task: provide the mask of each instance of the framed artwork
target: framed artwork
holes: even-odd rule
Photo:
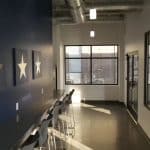
[[[40,78],[42,75],[42,67],[41,69],[42,63],[42,57],[41,59],[42,55],[41,57],[41,52],[33,50],[32,53],[32,75],[33,79]]]
[[[18,85],[22,84],[28,81],[29,79],[29,59],[28,55],[27,50],[21,49],[13,48],[13,81],[15,86]]]

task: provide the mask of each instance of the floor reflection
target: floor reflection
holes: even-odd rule
[[[52,132],[53,132],[54,136],[58,138],[57,140],[59,140],[59,142],[63,142],[61,144],[62,147],[61,148],[68,148],[70,146],[69,145],[74,146],[73,147],[78,149],[79,150],[93,150],[93,149],[79,142],[73,138],[69,136],[66,136],[66,135],[62,133],[57,130],[53,129],[49,129],[49,133]],[[56,146],[57,148],[60,149],[60,147],[57,147],[58,145],[57,143]],[[64,145],[66,144],[70,144],[68,145]]]
[[[83,103],[80,103],[80,105],[77,105],[85,108],[88,108],[95,111],[107,114],[107,115],[111,115],[111,113],[112,115],[111,110],[104,108],[96,107],[96,106]]]
[[[81,104],[75,105],[73,104],[70,108],[67,114],[61,114],[59,117],[58,127],[56,129],[48,128],[49,133],[48,142],[47,146],[45,146],[45,150],[128,150],[142,150],[140,149],[149,150],[150,146],[146,141],[144,137],[139,133],[135,124],[134,125],[127,113],[125,108],[119,105],[95,105]]]

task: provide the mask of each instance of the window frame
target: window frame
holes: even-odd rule
[[[145,31],[144,40],[144,53],[145,51],[144,58],[144,104],[147,109],[150,110],[150,106],[148,106],[149,101],[148,100],[148,73],[150,70],[147,68],[149,68],[149,64],[148,57],[150,60],[150,57],[146,55],[149,55],[149,48],[148,48],[150,44],[150,31],[146,32]]]
[[[115,86],[119,84],[118,81],[119,83],[119,48],[120,50],[119,46],[120,48],[119,44],[101,44],[97,45],[64,45],[64,67],[65,73],[64,71],[65,75],[65,85],[104,85],[102,86],[106,85],[110,85]],[[106,84],[100,84],[96,83],[98,84],[93,84],[92,81],[92,60],[94,60],[95,59],[103,59],[107,60],[108,59],[113,60],[113,59],[117,60],[117,70],[116,68],[117,72],[117,78],[116,83],[108,84],[104,83]],[[90,83],[86,84],[85,83],[77,84],[67,83],[66,78],[66,60],[68,59],[82,59],[80,60],[85,59],[90,59]],[[92,57],[92,47],[94,46],[117,46],[117,56],[115,57]],[[66,47],[68,46],[90,46],[90,56],[88,57],[66,57]]]

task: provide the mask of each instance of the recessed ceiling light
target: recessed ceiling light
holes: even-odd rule
[[[90,32],[90,37],[93,38],[95,37],[95,32],[96,31],[92,30]]]
[[[90,20],[95,20],[97,17],[97,12],[95,8],[93,9],[88,10],[90,11],[89,14],[90,12],[89,16],[90,14]]]

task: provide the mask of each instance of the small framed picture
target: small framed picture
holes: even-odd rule
[[[29,79],[29,59],[27,50],[21,49],[13,48],[13,80],[14,86],[22,84],[28,81]]]
[[[42,57],[41,59],[42,55],[41,57],[41,52],[33,50],[32,53],[32,75],[33,79],[40,78],[42,75]]]

